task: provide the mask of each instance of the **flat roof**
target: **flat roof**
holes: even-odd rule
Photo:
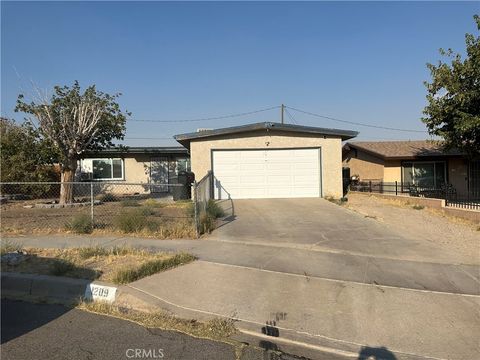
[[[153,147],[151,146],[144,147],[140,147],[118,146],[120,147],[109,148],[96,151],[90,151],[85,154],[89,156],[109,154],[188,154],[188,149],[182,146]]]
[[[225,135],[235,134],[260,130],[277,131],[282,131],[296,133],[312,134],[334,136],[339,137],[343,140],[347,140],[356,137],[359,133],[356,131],[316,127],[289,124],[285,124],[274,122],[259,122],[245,125],[223,128],[208,130],[204,130],[188,133],[176,135],[173,138],[186,147],[189,147],[190,141],[200,139]]]

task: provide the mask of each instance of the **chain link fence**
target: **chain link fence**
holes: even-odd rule
[[[106,182],[78,182],[64,183],[52,182],[50,183],[0,183],[1,219],[1,233],[59,232],[64,231],[79,233],[104,232],[138,233],[163,238],[191,238],[197,235],[198,224],[196,224],[195,207],[191,200],[173,201],[172,196],[177,187],[186,186],[179,184],[161,184]],[[66,201],[60,202],[60,193],[71,194]]]

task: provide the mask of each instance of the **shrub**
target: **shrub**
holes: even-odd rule
[[[94,227],[90,216],[86,214],[81,214],[74,216],[74,218],[69,222],[67,222],[66,227],[67,229],[79,234],[87,234],[92,233]]]
[[[199,221],[200,228],[199,230],[201,234],[208,233],[209,233],[214,230],[215,226],[215,218],[213,217],[209,214],[205,212],[204,212],[200,214]]]
[[[79,256],[83,259],[87,259],[96,256],[104,256],[110,254],[109,250],[99,246],[94,246],[92,247],[85,247],[79,248]]]
[[[214,219],[217,218],[219,218],[225,216],[225,213],[222,207],[218,205],[218,203],[211,199],[210,199],[207,204],[206,209],[207,214],[211,215]]]
[[[54,263],[52,265],[50,272],[51,275],[58,276],[63,276],[69,272],[75,269],[75,265],[70,261],[65,259],[55,259]]]
[[[18,251],[22,251],[23,249],[22,245],[18,243],[9,240],[5,240],[1,242],[0,251],[0,255],[3,255],[12,252]]]
[[[186,253],[181,253],[173,256],[173,257],[166,259],[162,259],[152,260],[145,263],[136,268],[124,269],[120,270],[114,275],[113,282],[117,284],[124,284],[129,283],[150,275],[176,267],[180,265],[188,263],[196,259],[193,255]]]
[[[145,227],[149,232],[153,233],[157,232],[160,226],[159,223],[154,220],[148,220],[145,225]]]
[[[162,207],[166,206],[166,204],[158,201],[154,199],[150,198],[146,200],[143,203],[144,206],[155,207]]]
[[[144,206],[139,209],[139,213],[144,216],[148,216],[153,215],[155,214],[155,210],[152,207],[148,206]]]
[[[421,210],[425,208],[423,207],[425,206],[416,204],[411,207],[416,210]]]
[[[122,212],[116,217],[115,222],[116,227],[125,233],[132,233],[141,231],[147,223],[147,216],[137,209],[134,211],[126,211]]]
[[[140,204],[137,200],[131,199],[126,199],[121,202],[121,206],[126,207],[136,207],[140,206]]]
[[[113,194],[109,193],[107,193],[100,196],[100,200],[103,202],[113,202],[118,201],[117,197]]]

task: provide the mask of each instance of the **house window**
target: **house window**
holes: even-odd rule
[[[403,163],[403,182],[413,184],[422,187],[428,187],[439,188],[446,183],[446,169],[445,162],[441,161],[433,161],[429,162],[425,161],[426,162],[407,162]]]
[[[82,173],[87,174],[91,174],[91,178],[95,180],[123,180],[124,176],[124,166],[123,159],[117,158],[99,158],[97,159],[86,159],[82,160]]]
[[[190,171],[190,163],[189,159],[177,159],[177,174],[181,171]]]

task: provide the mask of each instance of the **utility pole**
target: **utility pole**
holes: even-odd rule
[[[283,104],[281,104],[281,124],[284,124],[284,113],[285,105]]]

